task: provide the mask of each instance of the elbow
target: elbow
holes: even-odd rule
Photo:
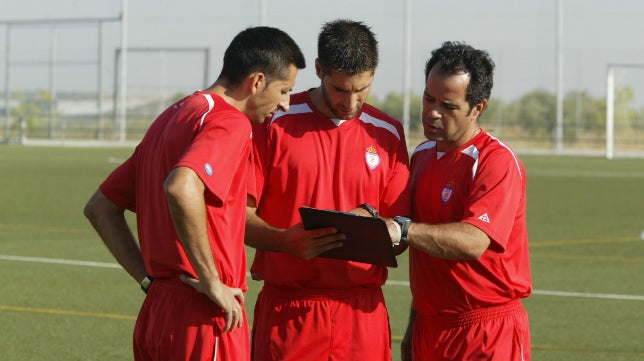
[[[88,200],[83,209],[83,214],[88,220],[92,221],[98,218],[100,214],[102,193],[98,191]]]
[[[89,220],[93,219],[95,213],[93,204],[91,200],[89,201],[88,201],[83,209],[83,215]]]
[[[471,245],[464,253],[463,258],[467,260],[471,260],[475,261],[480,259],[480,258],[490,246],[490,241],[487,237]]]
[[[490,246],[492,241],[486,233],[479,229],[472,226],[467,227],[471,230],[465,238],[468,239],[467,245],[463,250],[463,258],[467,260],[471,260],[475,261],[480,259],[481,257]]]
[[[170,204],[176,204],[186,191],[186,184],[181,177],[176,176],[176,173],[172,172],[166,179],[163,187],[167,202]]]
[[[110,200],[98,189],[87,202],[83,210],[84,216],[89,220],[91,224],[95,226],[107,217],[108,218],[123,216],[125,209],[118,206]]]
[[[199,194],[203,195],[205,187],[196,174],[191,169],[182,167],[178,167],[171,171],[164,183],[164,193],[169,204],[177,204],[181,203],[192,196]]]
[[[163,187],[166,198],[169,203],[172,199],[176,199],[178,194],[179,194],[177,183],[172,181],[172,178],[168,177],[164,183],[164,187]]]

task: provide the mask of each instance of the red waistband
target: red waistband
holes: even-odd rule
[[[376,292],[382,293],[381,287],[377,286],[370,286],[341,289],[329,289],[307,288],[298,288],[273,286],[265,283],[261,291],[272,298],[295,299],[340,299],[359,296],[369,294]]]
[[[458,314],[448,315],[432,316],[417,314],[417,317],[424,322],[428,322],[432,327],[447,328],[462,326],[491,319],[500,318],[513,313],[519,310],[523,310],[523,306],[520,299],[516,299],[503,305],[478,309]]]
[[[150,292],[155,291],[170,292],[182,294],[196,294],[197,292],[193,287],[180,280],[182,279],[178,278],[155,278],[150,287]]]

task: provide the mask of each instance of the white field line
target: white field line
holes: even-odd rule
[[[533,290],[533,294],[539,295],[568,297],[587,298],[610,299],[623,300],[627,300],[644,301],[644,296],[638,295],[607,294],[599,293],[591,293],[569,292],[560,291],[538,290]]]
[[[0,255],[0,260],[39,263],[57,264],[79,266],[93,267],[104,268],[114,268],[118,269],[122,268],[119,264],[115,263],[94,262],[90,261],[84,261],[61,259],[48,258],[32,257],[14,256],[8,255]]]
[[[31,257],[4,255],[0,255],[0,260],[5,261],[12,261],[38,263],[56,264],[77,266],[119,269],[123,268],[119,264],[115,263],[84,261],[62,259]],[[644,301],[644,295],[633,295],[615,294],[595,293],[572,292],[562,291],[540,290],[534,289],[532,293],[535,295],[582,298],[608,299],[625,300]],[[386,283],[387,286],[396,286],[409,287],[409,281],[389,280]]]
[[[644,296],[638,295],[609,294],[599,293],[593,293],[571,292],[561,291],[539,290],[533,289],[532,294],[536,295],[568,297],[587,298],[608,299],[629,300],[644,301]],[[385,283],[388,285],[395,286],[405,286],[409,287],[409,281],[401,281],[389,280]]]

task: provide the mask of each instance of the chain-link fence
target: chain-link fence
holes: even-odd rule
[[[205,87],[214,80],[210,50],[218,49],[215,57],[219,60],[221,49],[230,37],[226,35],[215,44],[204,37],[202,46],[128,47],[125,129],[118,119],[119,80],[120,18],[95,18],[70,21],[0,21],[0,141],[10,142],[44,140],[55,142],[80,141],[113,142],[124,139],[135,142],[140,139],[151,122],[161,111],[179,97]],[[485,128],[514,148],[523,150],[604,153],[607,147],[607,92],[596,88],[589,90],[589,84],[606,82],[607,68],[610,63],[644,63],[644,54],[637,46],[627,49],[598,49],[581,47],[565,53],[562,138],[556,138],[557,102],[555,91],[555,47],[546,47],[535,38],[535,44],[528,42],[517,46],[498,41],[480,47],[489,51],[497,66],[492,99],[480,123]],[[644,68],[633,67],[616,69],[613,94],[614,124],[612,132],[615,154],[644,154]],[[384,70],[387,62],[400,62],[400,45],[384,41],[384,31],[380,31],[382,64],[376,74],[372,93],[376,104],[398,119],[402,119],[402,99],[399,85],[392,85],[392,78],[399,80],[399,71]],[[418,76],[426,56],[440,41],[415,40],[412,64],[415,74],[411,114],[408,138],[411,147],[423,140],[420,124],[420,98],[422,94],[422,76]],[[297,90],[317,86],[310,60],[309,67],[298,75]],[[400,32],[401,19],[391,17],[387,30]],[[319,25],[317,21],[306,38],[313,44]],[[544,31],[552,28],[552,24],[541,22],[532,25]],[[307,43],[301,44],[310,59],[315,50]],[[381,24],[373,20],[377,34]],[[299,32],[291,31],[297,38]]]

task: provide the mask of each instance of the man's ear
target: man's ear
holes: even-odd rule
[[[476,118],[480,117],[483,112],[487,107],[488,101],[487,103],[487,99],[484,99],[484,100],[477,104],[475,106],[473,110],[474,112],[473,116]]]
[[[316,59],[315,62],[315,66],[316,74],[320,80],[322,80],[324,76],[324,72],[319,62],[319,59]]]
[[[264,90],[267,84],[267,80],[265,74],[262,72],[254,72],[249,75],[248,80],[251,90],[251,94],[255,94]]]

